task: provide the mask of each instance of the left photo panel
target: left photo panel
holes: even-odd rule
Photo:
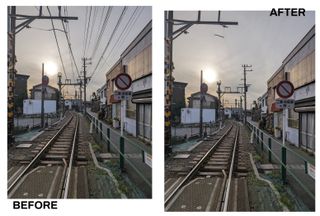
[[[7,97],[8,117],[8,143],[7,198],[12,199],[66,199],[92,199],[148,199],[152,198],[152,7],[147,6],[10,6],[6,9],[8,13],[7,41],[8,45]]]

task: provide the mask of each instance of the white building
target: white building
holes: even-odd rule
[[[106,85],[105,83],[102,87],[97,90],[97,96],[100,100],[100,108],[106,108],[106,103],[107,99],[106,94]]]
[[[266,115],[267,113],[268,108],[267,101],[268,97],[268,93],[267,92],[265,93],[260,97],[258,98],[257,103],[258,107],[261,111],[261,115],[262,117]]]

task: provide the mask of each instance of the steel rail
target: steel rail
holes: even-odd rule
[[[77,116],[76,122],[76,126],[73,137],[72,146],[72,150],[70,156],[68,168],[65,178],[63,190],[63,197],[65,200],[68,196],[69,187],[71,176],[72,169],[74,160],[75,151],[75,147],[77,143],[77,139],[79,124],[79,117]]]
[[[221,201],[222,205],[220,209],[220,210],[225,211],[227,211],[229,199],[230,191],[230,189],[232,177],[234,165],[235,160],[236,150],[238,143],[239,132],[239,128],[238,126],[236,133],[236,135],[233,148],[232,157],[229,171],[228,176],[227,183],[224,190],[224,194],[222,202]]]
[[[165,200],[165,206],[167,206],[169,202],[180,189],[184,186],[186,182],[196,174],[203,164],[207,159],[207,158],[211,156],[214,150],[229,133],[233,127],[233,125],[230,126],[230,127],[222,136],[207,152],[201,159],[187,175],[180,183],[171,193]]]
[[[8,195],[15,186],[20,180],[29,170],[35,166],[51,145],[58,137],[61,133],[67,126],[71,121],[73,118],[73,116],[70,117],[70,118],[59,130],[47,143],[41,150],[32,160],[27,166],[19,175],[10,185],[7,190]]]

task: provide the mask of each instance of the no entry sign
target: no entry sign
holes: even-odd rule
[[[115,84],[118,89],[123,90],[128,90],[126,89],[130,88],[132,81],[131,77],[127,74],[126,73],[122,73],[118,75],[117,75],[115,79]]]
[[[276,88],[276,89],[278,96],[285,99],[291,97],[293,95],[294,91],[294,87],[292,83],[288,81],[283,81],[279,82]]]

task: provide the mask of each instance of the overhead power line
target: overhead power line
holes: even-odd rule
[[[129,33],[134,26],[136,22],[140,16],[143,10],[144,10],[143,8],[138,12],[137,12],[139,8],[140,7],[136,7],[136,8],[129,19],[129,20],[115,43],[114,42],[114,46],[111,49],[108,55],[105,59],[101,67],[102,69],[107,62],[109,58],[115,49],[116,48],[119,48],[119,45],[122,44],[123,44],[123,42],[127,37],[129,34]],[[117,50],[120,52],[122,52],[122,50],[120,49],[116,49]],[[135,18],[134,15],[136,14],[137,14]],[[118,56],[119,55],[112,55],[114,56]]]
[[[75,59],[71,46],[70,38],[68,37],[65,25],[64,24],[63,20],[61,20],[61,21],[64,31],[67,41],[69,50],[72,57],[73,62],[76,68],[76,71],[78,75],[78,77],[80,77],[80,73],[77,65]]]
[[[108,7],[107,13],[103,22],[98,38],[94,46],[92,55],[91,56],[92,60],[94,58],[99,46],[103,35],[107,25],[110,15],[112,11],[113,7]]]
[[[124,15],[127,8],[126,5],[123,9],[121,14],[110,37],[105,48],[102,53],[102,54],[99,59],[99,60],[94,69],[90,77],[92,77],[96,71],[99,65],[107,50],[114,36],[114,35],[118,28],[122,20]]]
[[[63,70],[64,73],[66,78],[67,78],[67,74],[66,73],[65,68],[62,57],[60,48],[56,34],[55,25],[54,27],[53,19],[51,19],[51,23],[52,25],[53,31],[57,46],[59,55],[61,62]],[[49,7],[47,5],[47,9],[50,17],[52,17]]]
[[[85,41],[84,48],[83,57],[85,57],[87,49],[88,40],[88,36],[90,28],[91,18],[92,10],[92,6],[90,6],[90,10],[88,18],[88,23],[85,30],[86,32],[85,37]]]

